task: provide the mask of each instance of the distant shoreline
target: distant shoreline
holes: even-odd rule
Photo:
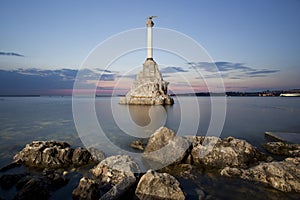
[[[213,92],[206,92],[188,93],[170,94],[170,96],[175,96],[173,97],[180,96],[184,96],[188,97],[192,96],[203,97],[211,97],[209,96],[216,97],[225,97],[223,96],[230,97],[278,97],[282,95],[283,96],[282,94],[287,94],[300,93],[300,89],[294,89],[292,90],[280,90],[268,91],[270,90],[259,92],[233,92],[231,91],[223,93]],[[53,95],[52,94],[46,95],[38,95],[32,94],[24,95],[12,94],[8,95],[4,94],[5,95],[0,95],[0,97],[68,97],[73,95],[65,95],[61,94]],[[121,95],[101,94],[96,94],[95,97],[122,97],[126,95]]]
[[[41,97],[41,95],[0,95],[0,97]]]

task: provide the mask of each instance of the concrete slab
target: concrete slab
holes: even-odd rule
[[[296,133],[280,132],[265,132],[265,136],[271,137],[272,138],[276,140],[290,143],[295,143],[300,144],[300,133]]]

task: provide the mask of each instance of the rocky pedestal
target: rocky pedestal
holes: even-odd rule
[[[136,79],[133,83],[130,91],[125,96],[120,99],[120,104],[125,104],[148,105],[170,105],[174,104],[174,100],[169,96],[167,94],[167,88],[169,83],[163,80],[162,76],[159,70],[158,71],[158,66],[156,62],[152,59],[147,59],[143,65],[143,70],[139,72]]]

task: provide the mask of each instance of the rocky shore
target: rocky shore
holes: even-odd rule
[[[62,190],[66,187],[71,187],[72,192],[64,194],[66,198],[81,199],[174,199],[222,199],[222,196],[214,196],[210,190],[206,190],[199,177],[209,177],[215,185],[219,180],[234,181],[240,180],[241,183],[257,186],[271,194],[265,198],[285,198],[300,199],[300,145],[280,142],[270,142],[262,145],[268,153],[264,153],[245,141],[231,137],[222,139],[214,137],[195,136],[179,137],[171,130],[165,127],[161,127],[149,138],[147,144],[134,140],[130,146],[137,149],[142,153],[142,157],[149,168],[148,172],[142,172],[140,167],[129,155],[118,155],[105,157],[104,153],[94,148],[88,149],[81,147],[74,149],[67,143],[54,141],[35,141],[27,145],[14,156],[14,162],[2,168],[0,180],[1,191],[14,191],[12,199],[49,199],[57,191]],[[21,173],[14,172],[17,167],[26,167]],[[283,160],[275,160],[272,155],[281,155]],[[198,187],[185,187],[186,182],[193,184]],[[264,199],[265,195],[260,197],[256,199]],[[0,192],[0,199],[4,199]],[[163,166],[155,171],[158,166]]]

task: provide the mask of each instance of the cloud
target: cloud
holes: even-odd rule
[[[189,65],[193,68],[207,72],[209,72],[202,76],[204,76],[204,78],[214,78],[218,77],[217,72],[220,72],[222,77],[224,78],[235,79],[239,79],[247,77],[264,77],[270,74],[276,73],[280,71],[281,70],[271,69],[258,69],[251,67],[247,66],[243,63],[223,62],[200,62],[196,63],[194,62],[190,62]]]
[[[259,75],[263,74],[264,75],[278,72],[280,70],[258,70],[256,71],[248,72],[245,74],[252,75]]]
[[[32,69],[1,70],[0,71],[0,94],[24,94],[24,92],[31,94],[38,92],[44,94],[51,90],[73,89],[73,86],[78,70],[72,69],[45,70],[32,68]],[[81,74],[85,79],[82,84],[86,84],[88,87],[89,83],[88,80],[114,81],[116,74],[103,69],[101,73],[95,73],[88,69],[82,69]]]
[[[127,78],[135,80],[137,76],[137,74],[129,74],[125,75],[119,75],[116,77],[121,78]]]
[[[188,72],[188,70],[186,70],[181,67],[170,66],[165,68],[160,69],[160,72],[164,74],[172,73],[183,72]]]
[[[7,56],[13,56],[24,57],[24,55],[18,53],[12,52],[0,52],[0,55]]]

